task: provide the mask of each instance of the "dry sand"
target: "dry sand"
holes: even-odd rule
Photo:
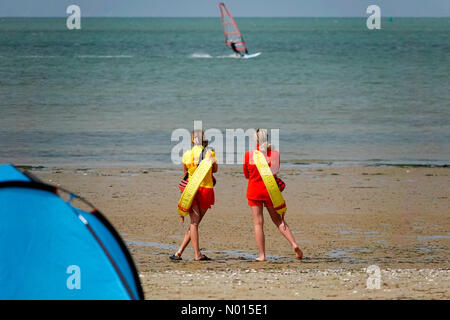
[[[125,239],[137,265],[147,299],[417,299],[450,299],[450,168],[375,166],[352,166],[346,167],[307,168],[283,170],[281,176],[287,185],[284,195],[288,208],[286,219],[305,255],[303,262],[298,262],[288,244],[265,214],[266,249],[270,259],[266,262],[254,262],[257,251],[253,235],[251,213],[245,198],[246,181],[239,169],[221,168],[217,175],[216,204],[206,215],[200,226],[200,244],[204,253],[215,260],[207,262],[194,262],[192,248],[188,248],[181,262],[169,261],[169,255],[175,252],[185,233],[175,209],[180,194],[177,186],[182,175],[181,170],[146,168],[114,168],[92,169],[44,168],[31,171],[46,182],[60,185],[80,195],[96,205],[109,219]],[[366,267],[377,264],[381,271],[381,289],[368,289]]]

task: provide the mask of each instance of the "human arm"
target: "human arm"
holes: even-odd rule
[[[218,165],[216,156],[214,151],[211,152],[212,164],[212,173],[216,173],[218,170]]]
[[[246,179],[249,179],[249,175],[248,166],[249,155],[248,152],[247,152],[244,157],[243,169],[244,175]]]
[[[280,165],[280,155],[278,151],[271,151],[271,170],[274,175],[278,174],[279,173]]]

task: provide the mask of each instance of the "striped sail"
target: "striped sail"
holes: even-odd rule
[[[248,53],[246,45],[244,41],[241,33],[234,19],[227,8],[224,3],[219,3],[219,6],[224,33],[225,39],[225,43],[231,50],[231,43],[234,42],[235,46],[239,53],[243,55]]]

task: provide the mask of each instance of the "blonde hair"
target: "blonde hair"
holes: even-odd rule
[[[208,145],[208,141],[205,139],[205,135],[204,130],[196,129],[198,130],[193,130],[191,134],[191,141],[192,145],[201,145],[205,147]]]
[[[260,151],[265,152],[263,151],[267,151],[270,147],[270,146],[268,143],[268,131],[265,129],[258,129],[260,128],[256,129],[254,137],[256,144],[259,145]]]

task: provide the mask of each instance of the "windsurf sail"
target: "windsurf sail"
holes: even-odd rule
[[[219,6],[224,33],[225,39],[225,44],[232,50],[232,43],[234,43],[236,49],[242,56],[248,53],[247,47],[245,43],[242,35],[234,19],[227,8],[224,3],[219,3]]]

